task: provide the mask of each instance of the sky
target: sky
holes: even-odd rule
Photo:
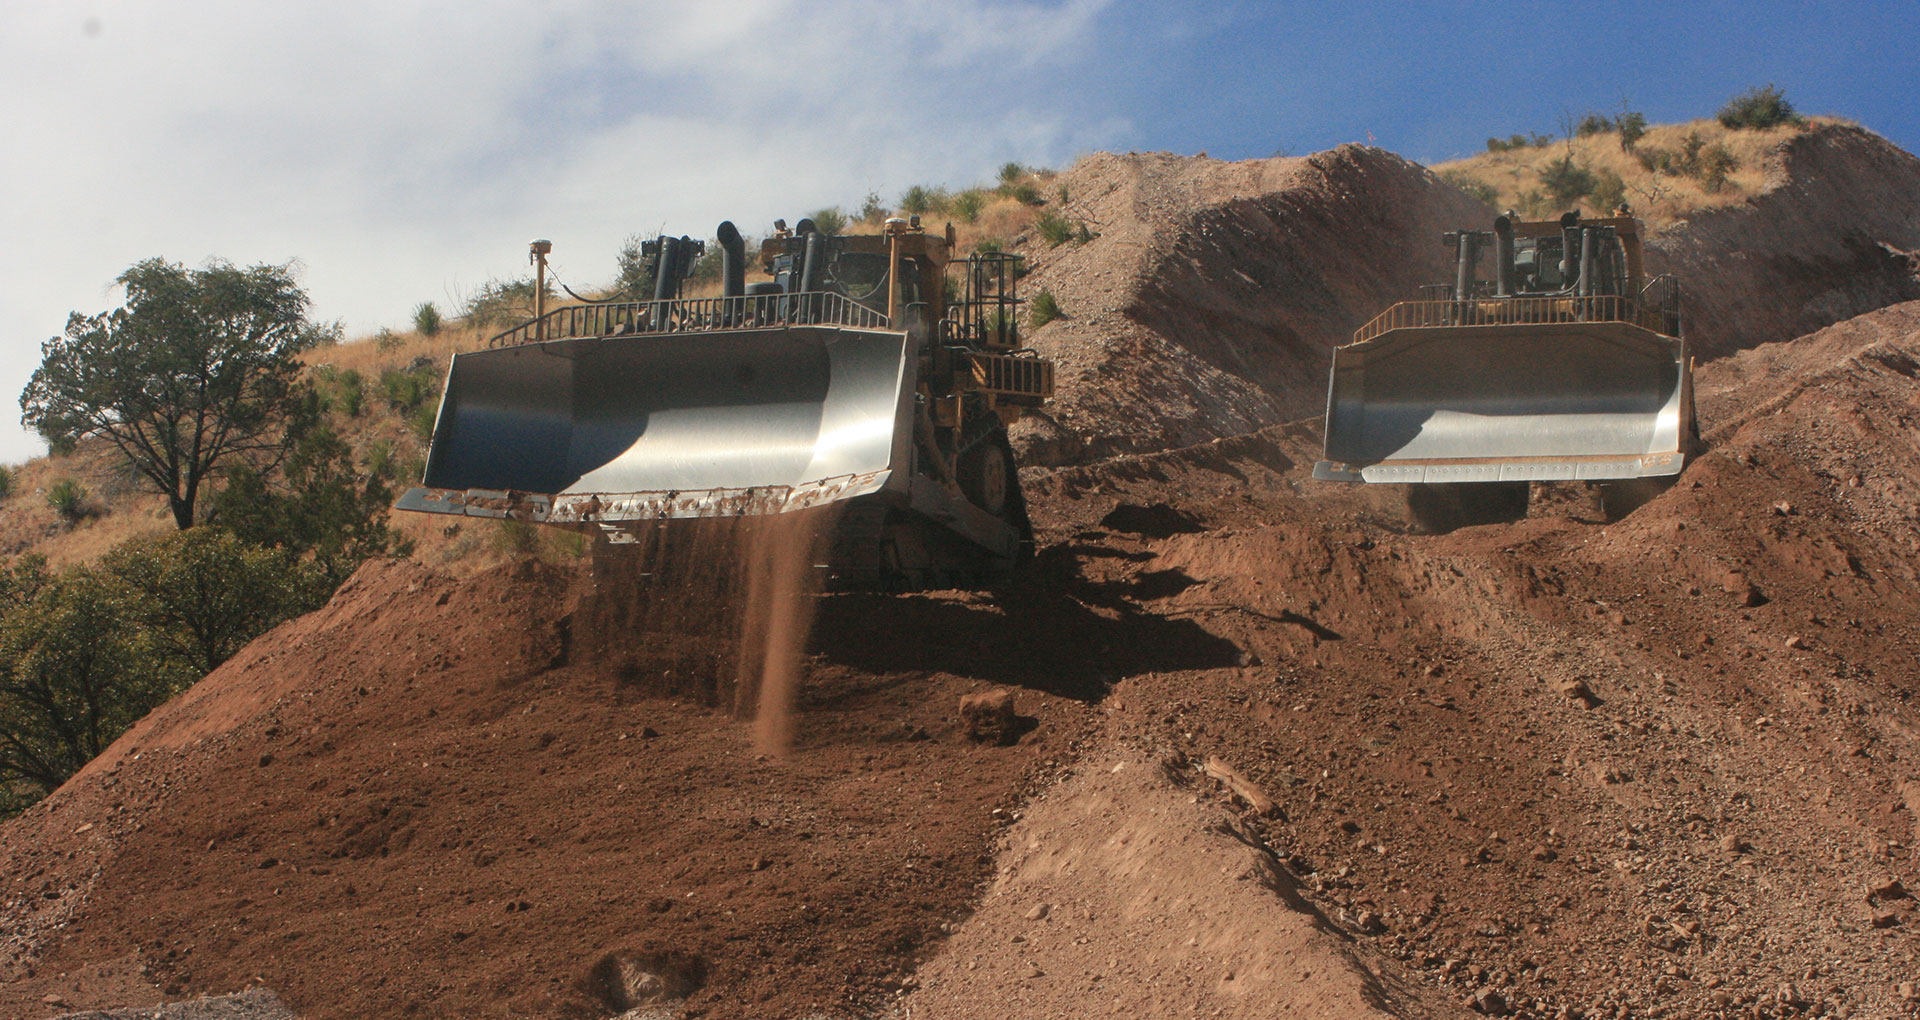
[[[0,463],[17,463],[44,450],[17,422],[17,396],[70,312],[99,313],[122,303],[113,279],[139,260],[296,264],[318,319],[339,321],[351,337],[406,326],[421,301],[451,312],[483,283],[525,274],[528,239],[551,238],[559,278],[578,289],[610,282],[622,240],[663,231],[705,237],[726,217],[751,234],[826,205],[857,206],[870,191],[893,203],[913,183],[963,187],[990,180],[1003,162],[1063,168],[1090,151],[1168,151],[1233,159],[1304,154],[1347,142],[1372,143],[1429,164],[1474,152],[1492,135],[1556,131],[1569,115],[1637,109],[1655,123],[1707,116],[1738,91],[1773,83],[1804,113],[1848,116],[1911,151],[1920,146],[1920,3],[1686,3],[1167,3],[1162,0],[728,0],[700,3],[469,0],[457,3],[0,0]]]

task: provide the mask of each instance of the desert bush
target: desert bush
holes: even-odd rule
[[[1597,182],[1594,173],[1575,162],[1571,154],[1567,154],[1549,163],[1541,172],[1540,179],[1547,198],[1557,207],[1565,208],[1573,206],[1582,198],[1592,193]]]
[[[831,236],[839,234],[847,227],[848,219],[843,210],[836,206],[824,208],[813,212],[809,217],[813,222],[816,230],[825,235]]]
[[[89,514],[88,490],[74,478],[63,478],[47,488],[45,495],[48,504],[61,518],[69,523],[75,523]]]
[[[631,300],[649,300],[652,296],[654,285],[654,267],[652,261],[643,255],[642,249],[645,239],[639,235],[630,235],[623,243],[616,256],[616,277],[614,288],[617,294]]]
[[[313,387],[323,409],[340,413],[348,417],[359,417],[364,411],[364,377],[356,370],[336,370],[332,365],[318,365],[311,372]]]
[[[1616,129],[1614,120],[1604,115],[1590,112],[1586,114],[1578,121],[1575,132],[1578,137],[1589,137],[1610,132]]]
[[[366,559],[409,552],[411,543],[387,527],[393,492],[379,474],[361,477],[354,468],[351,447],[322,424],[307,431],[274,479],[246,467],[234,471],[217,499],[214,521],[247,543],[268,548],[283,549],[317,568],[319,585],[329,594]]]
[[[424,336],[431,337],[438,333],[442,325],[442,316],[433,302],[423,302],[414,309],[412,319],[415,329]]]
[[[1596,212],[1602,215],[1608,215],[1625,201],[1626,188],[1624,179],[1618,174],[1610,170],[1602,169],[1595,173],[1595,181],[1591,195],[1591,202]]]
[[[538,547],[537,524],[508,517],[498,519],[495,540],[496,549],[510,556],[519,557],[532,555]]]
[[[885,218],[889,211],[877,192],[869,191],[863,200],[857,214],[857,219],[862,222],[877,222]]]
[[[11,469],[0,465],[0,500],[5,500],[12,495],[14,484],[14,475]]]
[[[1035,222],[1035,227],[1039,234],[1050,246],[1057,247],[1072,239],[1073,235],[1073,224],[1053,210],[1047,210],[1041,214]]]
[[[1487,138],[1486,147],[1489,152],[1502,152],[1531,147],[1542,147],[1554,143],[1554,136],[1536,133],[1526,134],[1516,133],[1505,139],[1495,138]]]
[[[1006,187],[1011,186],[1027,176],[1029,172],[1028,168],[1017,162],[1008,161],[1000,167],[997,174],[997,178],[1001,186]]]
[[[489,280],[465,301],[462,316],[472,324],[482,327],[504,325],[532,318],[535,310],[536,283],[531,277],[511,280]],[[549,283],[547,297],[551,297],[553,292]]]
[[[945,189],[935,187],[931,188],[919,185],[915,185],[908,188],[902,195],[900,206],[901,211],[908,214],[924,214],[946,211],[951,200]]]
[[[997,253],[1004,250],[1004,242],[996,237],[983,237],[975,242],[972,250],[976,253]]]
[[[1699,180],[1704,191],[1715,194],[1725,191],[1730,185],[1730,174],[1739,167],[1738,159],[1723,145],[1716,143],[1705,148],[1698,153],[1695,163],[1694,175]]]
[[[1648,124],[1644,114],[1632,111],[1624,111],[1615,119],[1615,125],[1618,132],[1622,150],[1632,152],[1646,132]]]
[[[963,190],[952,197],[949,207],[951,212],[963,222],[970,223],[975,222],[986,205],[986,194],[978,188]]]
[[[1042,289],[1033,298],[1030,307],[1030,320],[1033,327],[1038,328],[1065,315],[1056,298],[1046,289]]]
[[[396,454],[396,444],[390,439],[383,437],[373,440],[367,447],[366,459],[368,473],[372,476],[390,481],[397,480],[399,463]]]
[[[1786,124],[1797,125],[1804,122],[1782,91],[1771,84],[1761,87],[1750,88],[1729,100],[1718,112],[1717,119],[1727,129],[1766,129]]]
[[[430,364],[417,365],[404,369],[384,369],[379,379],[379,389],[392,409],[403,413],[409,413],[424,405],[436,395],[437,389],[435,366]]]
[[[1045,204],[1045,200],[1038,186],[1031,182],[1021,182],[1014,185],[1006,192],[1007,196],[1022,204],[1030,206],[1037,206]]]

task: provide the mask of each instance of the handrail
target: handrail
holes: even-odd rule
[[[724,297],[588,304],[560,307],[490,338],[487,347],[500,348],[559,339],[689,332],[794,325],[833,325],[882,330],[888,327],[887,315],[832,292],[802,292]]]
[[[1393,305],[1354,332],[1354,343],[1366,341],[1393,329],[1590,322],[1626,322],[1671,335],[1670,318],[1677,319],[1677,287],[1661,293],[1662,300],[1649,306],[1634,298],[1617,295],[1488,298],[1465,300],[1428,300],[1406,301]]]

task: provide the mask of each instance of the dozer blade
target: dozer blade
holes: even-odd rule
[[[802,509],[881,491],[907,489],[912,393],[907,333],[818,326],[781,327],[558,340],[456,355],[430,445],[424,488],[411,489],[397,504],[404,509],[584,525],[655,519],[774,513]]]
[[[1325,438],[1326,459],[1316,465],[1314,475],[1322,480],[1409,483],[1617,479],[1677,474],[1687,453],[1692,392],[1683,341],[1623,322],[1399,328],[1334,351]]]

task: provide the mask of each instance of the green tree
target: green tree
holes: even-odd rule
[[[361,478],[355,469],[351,447],[323,424],[307,431],[284,464],[282,484],[275,487],[264,474],[244,466],[232,472],[216,503],[215,520],[245,542],[311,558],[324,599],[368,558],[407,554],[412,544],[386,526],[394,493],[377,473]]]
[[[175,672],[197,677],[211,672],[257,636],[288,619],[319,606],[326,597],[317,563],[301,563],[291,551],[251,544],[218,527],[201,527],[182,533],[129,541],[113,549],[101,562],[106,574],[126,588],[128,613],[147,628],[158,652]]]
[[[149,631],[136,625],[127,590],[101,571],[85,568],[56,576],[47,573],[43,559],[25,558],[11,566],[0,581],[0,704],[0,788],[12,793],[24,786],[34,797],[9,796],[0,808],[15,809],[53,790],[103,750],[125,729],[194,678],[188,671],[166,665],[152,654]]]
[[[72,313],[64,334],[42,346],[43,361],[21,396],[24,423],[58,445],[86,435],[104,438],[167,497],[178,529],[192,527],[200,488],[221,463],[240,458],[276,462],[288,444],[287,418],[300,400],[297,354],[337,334],[337,327],[320,327],[308,320],[309,299],[286,266],[260,265],[243,269],[216,260],[200,270],[154,258],[134,265],[117,279],[127,294],[123,308],[93,316]]]

